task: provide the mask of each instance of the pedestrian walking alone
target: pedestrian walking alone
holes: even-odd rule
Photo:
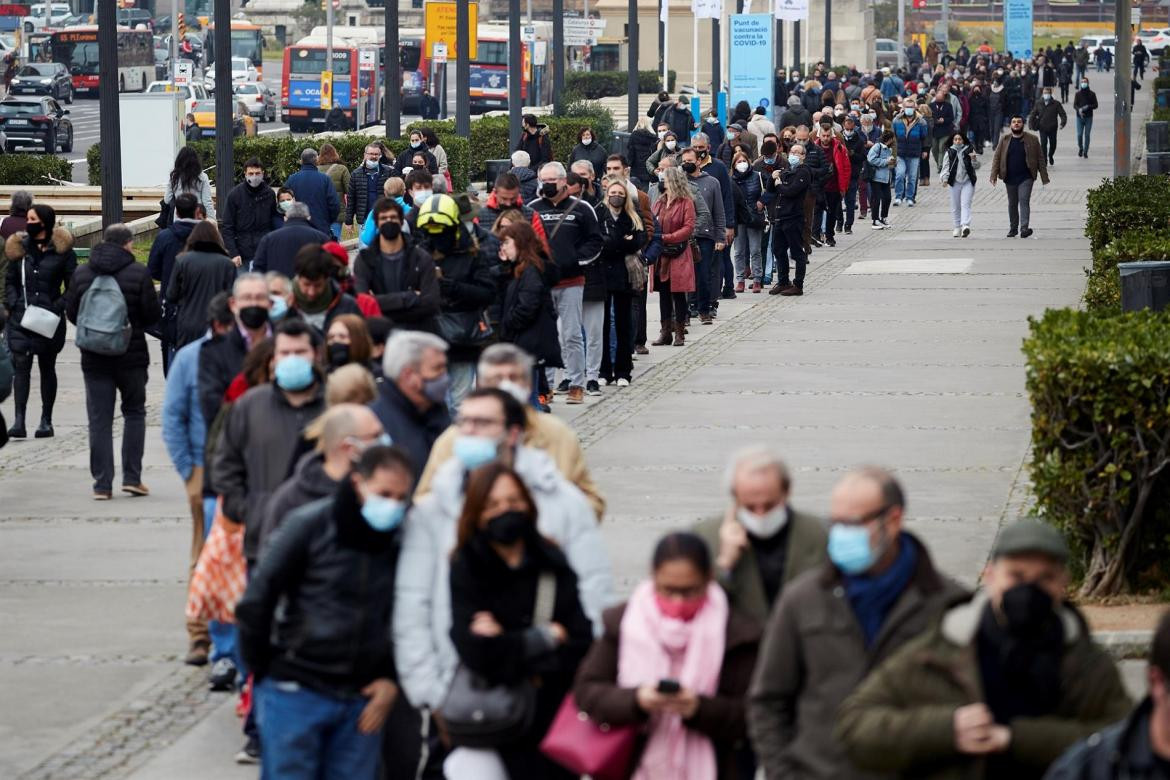
[[[949,189],[953,228],[952,236],[966,238],[970,235],[971,207],[976,181],[976,169],[980,166],[973,149],[961,133],[955,133],[952,138],[952,143],[945,153],[940,179]]]
[[[1074,98],[1073,106],[1076,113],[1076,129],[1079,157],[1087,158],[1089,154],[1094,113],[1098,108],[1098,99],[1095,93],[1091,88],[1087,76],[1083,76],[1080,81],[1078,90]]]
[[[1063,129],[1067,123],[1067,115],[1061,102],[1055,100],[1050,87],[1045,87],[1042,93],[1041,101],[1036,104],[1029,117],[1029,124],[1032,129],[1039,132],[1042,152],[1049,165],[1053,165],[1057,141],[1057,133],[1059,129]]]
[[[1030,224],[1030,200],[1035,179],[1039,177],[1044,185],[1050,183],[1045,160],[1039,139],[1024,130],[1024,118],[1017,114],[1010,121],[1010,135],[996,148],[989,180],[993,187],[999,178],[1004,181],[1008,197],[1009,225],[1008,238],[1016,237],[1027,238],[1033,234]]]

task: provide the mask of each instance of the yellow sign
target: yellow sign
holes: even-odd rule
[[[327,110],[332,108],[332,92],[333,72],[329,70],[321,72],[320,107]]]
[[[457,42],[456,3],[448,0],[430,0],[424,4],[425,30],[424,52],[433,52],[434,43],[443,43],[447,45],[448,56],[454,58],[457,54]],[[469,56],[473,61],[477,56],[477,13],[478,3],[468,0],[469,36]]]

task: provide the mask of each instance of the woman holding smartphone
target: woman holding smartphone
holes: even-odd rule
[[[754,620],[730,611],[725,594],[712,578],[712,565],[706,544],[693,533],[672,533],[661,540],[654,551],[652,577],[636,587],[629,601],[603,613],[604,636],[595,642],[579,669],[573,693],[578,706],[595,723],[615,727],[638,724],[641,733],[628,776],[638,780],[661,777],[682,780],[750,780],[755,772],[746,734],[745,702],[762,632]]]

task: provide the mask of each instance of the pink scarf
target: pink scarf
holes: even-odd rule
[[[686,622],[665,617],[657,608],[653,583],[645,580],[635,589],[627,605],[621,622],[617,682],[622,688],[635,688],[667,678],[677,679],[682,686],[702,696],[710,696],[716,693],[723,658],[729,609],[723,590],[715,582],[709,585],[706,601],[692,621]],[[650,719],[647,745],[633,780],[716,780],[718,771],[714,747],[708,737],[686,728],[678,715],[655,715]]]

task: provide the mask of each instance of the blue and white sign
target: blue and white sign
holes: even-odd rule
[[[773,94],[773,64],[774,48],[773,41],[774,23],[771,13],[757,14],[730,15],[729,84],[729,104],[733,105],[744,99],[753,108],[762,105],[770,111]]]
[[[1009,51],[1014,58],[1029,60],[1033,57],[1033,0],[1004,0],[1004,15],[1005,49]]]

